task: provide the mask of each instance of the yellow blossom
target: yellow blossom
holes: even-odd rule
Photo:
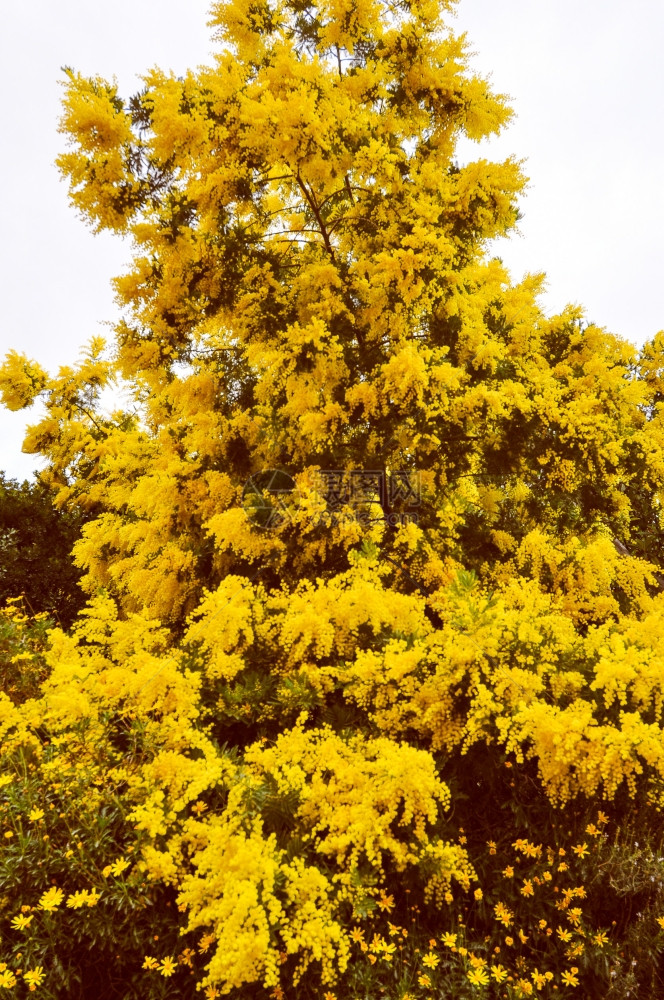
[[[215,942],[216,938],[214,934],[205,934],[201,937],[198,948],[199,952],[203,954],[207,952],[212,944]]]
[[[78,909],[84,906],[92,907],[97,903],[100,897],[100,893],[96,890],[79,890],[67,896],[66,907],[74,909]]]
[[[494,907],[494,913],[497,919],[505,926],[510,926],[513,920],[514,914],[506,905],[499,901]]]
[[[119,876],[129,867],[131,862],[127,861],[123,856],[108,866],[104,870],[115,876]]]
[[[53,886],[42,894],[39,901],[39,907],[47,912],[56,909],[61,903],[64,897],[64,893],[61,888]]]
[[[166,956],[158,966],[158,970],[162,976],[169,977],[173,975],[178,963],[172,956]]]
[[[23,978],[31,990],[34,988],[39,986],[44,981],[45,975],[42,966],[38,966],[33,969],[27,971],[23,973]]]
[[[468,957],[469,962],[473,968],[482,968],[486,967],[487,963],[485,959],[480,956],[475,955],[471,953]]]
[[[485,968],[477,968],[467,971],[467,978],[472,985],[487,985],[489,982],[489,975]]]
[[[18,930],[22,930],[27,928],[30,924],[33,919],[33,915],[26,916],[22,915],[18,915],[11,920],[11,925],[14,929]]]
[[[503,967],[503,966],[499,964],[497,965],[491,965],[491,973],[496,982],[501,983],[507,978],[508,974],[508,970]]]
[[[576,975],[579,969],[575,967],[571,967],[570,972],[566,971],[561,974],[561,978],[563,983],[567,986],[574,987],[578,985],[579,981]]]

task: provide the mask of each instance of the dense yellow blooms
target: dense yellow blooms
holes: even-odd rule
[[[0,397],[4,405],[11,410],[17,410],[30,405],[47,384],[48,377],[38,364],[12,350],[7,355],[0,376]]]
[[[211,5],[218,46],[212,64],[178,78],[153,68],[129,101],[111,83],[67,70],[61,127],[70,144],[59,160],[74,205],[95,228],[129,236],[134,258],[114,285],[123,314],[110,347],[95,337],[76,363],[51,375],[14,350],[0,364],[0,395],[11,410],[44,403],[23,447],[47,459],[43,477],[61,507],[77,506],[89,515],[74,552],[89,601],[69,632],[53,627],[40,645],[31,639],[33,623],[12,603],[0,614],[0,661],[34,679],[29,696],[0,690],[0,815],[4,853],[0,918],[9,938],[0,987],[35,990],[66,967],[50,959],[51,942],[108,942],[104,919],[115,920],[147,995],[253,996],[377,995],[398,981],[401,1000],[422,989],[499,990],[520,998],[574,988],[605,946],[619,965],[614,937],[594,920],[585,867],[601,861],[617,894],[627,878],[607,845],[606,814],[581,815],[597,800],[635,810],[664,807],[663,333],[638,352],[570,307],[548,318],[538,304],[542,275],[515,283],[485,247],[514,227],[525,178],[517,161],[457,163],[455,140],[498,133],[512,115],[505,100],[468,69],[466,42],[449,31],[446,1],[231,0]],[[649,921],[661,923],[659,861],[648,860]],[[99,395],[115,382],[131,403],[102,416]],[[570,829],[549,837],[553,817],[568,817]]]

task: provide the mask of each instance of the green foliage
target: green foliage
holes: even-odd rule
[[[85,597],[78,584],[82,572],[76,568],[71,554],[74,543],[79,537],[85,517],[78,511],[59,510],[53,505],[53,494],[38,482],[32,483],[9,480],[0,472],[0,606],[9,598],[22,596],[31,614],[47,613],[49,617],[66,627],[70,625],[78,611],[84,605]]]

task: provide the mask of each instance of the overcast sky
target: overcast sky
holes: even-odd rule
[[[453,28],[470,34],[476,70],[491,77],[495,90],[509,94],[518,117],[501,138],[480,146],[465,143],[458,151],[462,162],[477,156],[525,158],[531,187],[522,202],[521,234],[494,247],[517,280],[527,271],[545,271],[549,279],[545,307],[556,312],[568,302],[583,303],[589,319],[639,344],[664,327],[664,304],[660,301],[661,235],[664,230],[663,132],[664,80],[660,62],[664,41],[664,6],[648,0],[633,0],[629,7],[616,0],[461,0]],[[4,195],[0,277],[0,356],[13,346],[52,368],[71,362],[93,334],[105,334],[116,312],[108,279],[122,270],[129,249],[110,235],[93,236],[71,209],[52,161],[64,145],[56,130],[59,109],[61,66],[70,65],[84,73],[117,78],[124,96],[138,89],[136,75],[155,65],[179,72],[208,61],[211,47],[206,22],[208,0],[116,0],[106,5],[84,0],[5,0],[0,45],[0,84],[3,95],[0,182]],[[11,414],[0,408],[0,469],[17,478],[27,477],[38,463],[19,452],[27,413]]]

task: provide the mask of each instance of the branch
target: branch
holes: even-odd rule
[[[318,225],[321,234],[323,238],[324,246],[334,262],[336,263],[336,259],[334,251],[329,239],[329,235],[312,192],[308,188],[298,172],[297,177],[297,181],[314,216]]]
[[[98,424],[96,420],[88,410],[76,401],[71,401],[76,408],[87,416],[95,426],[101,432],[99,433],[104,433],[104,429]]]
[[[345,185],[349,195],[351,202],[353,206],[356,204],[354,196],[352,190],[348,174],[345,174]]]

